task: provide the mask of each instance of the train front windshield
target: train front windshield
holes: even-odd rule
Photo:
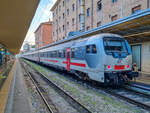
[[[111,37],[107,38],[104,38],[104,48],[107,54],[118,53],[128,53],[128,51],[126,45],[125,40],[118,37],[119,38],[115,37],[109,38]]]

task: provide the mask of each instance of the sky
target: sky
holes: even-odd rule
[[[27,33],[23,44],[28,43],[34,45],[35,43],[35,37],[34,33],[36,29],[37,29],[40,24],[40,23],[49,21],[50,18],[52,21],[52,12],[51,14],[50,10],[56,1],[57,0],[40,0],[40,2],[35,14],[35,15],[32,21],[28,31]],[[23,49],[23,45],[22,48],[20,49]]]

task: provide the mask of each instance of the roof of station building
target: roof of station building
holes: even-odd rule
[[[6,47],[10,52],[14,53],[18,53],[20,49],[25,37],[31,22],[36,10],[40,0],[5,0],[1,0],[0,3],[0,16],[1,14],[0,21],[0,43]]]

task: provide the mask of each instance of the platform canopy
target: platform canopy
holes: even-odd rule
[[[74,36],[67,40],[73,40],[79,37],[85,37],[96,34],[101,33],[113,33],[118,34],[123,36],[127,39],[129,43],[139,43],[147,41],[150,41],[150,9],[145,9],[147,10],[142,10],[136,13],[124,18],[119,19],[110,23],[103,25],[94,29],[81,33],[78,35]]]
[[[18,53],[20,49],[25,37],[31,22],[36,10],[39,3],[39,0],[0,0],[0,44],[4,45],[7,49],[13,53]]]

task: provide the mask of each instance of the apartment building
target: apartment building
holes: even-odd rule
[[[36,29],[35,34],[35,48],[37,49],[41,47],[45,46],[52,43],[52,23],[50,20],[49,22],[45,22],[40,24],[38,28]]]
[[[66,37],[69,32],[76,31],[82,31],[80,32],[91,30],[89,29],[95,28],[102,25],[106,24],[118,19],[125,17],[142,10],[149,8],[150,3],[149,0],[57,0],[53,7],[52,6],[51,10],[53,13],[53,37],[53,41],[57,41],[62,39]]]

